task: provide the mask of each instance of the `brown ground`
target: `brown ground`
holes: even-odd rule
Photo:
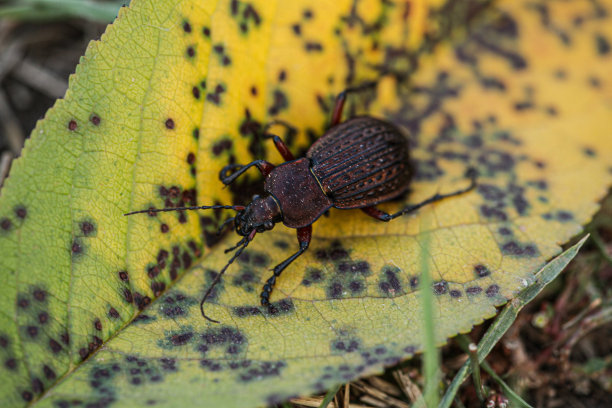
[[[487,359],[495,371],[519,394],[536,407],[612,407],[612,279],[612,199],[608,199],[602,210],[590,227],[590,231],[600,238],[599,245],[591,238],[565,273],[522,312],[513,326]],[[25,139],[56,98],[64,96],[68,75],[73,72],[90,39],[97,39],[105,28],[103,24],[75,20],[70,22],[37,24],[0,21],[0,184],[8,170],[12,159],[18,156]],[[418,357],[390,369],[380,376],[363,379],[341,387],[331,406],[342,407],[408,407],[423,386],[420,371],[420,361]],[[467,358],[455,341],[443,349],[443,365],[445,381],[451,381],[455,372]],[[477,398],[472,382],[468,380],[457,394],[462,404],[468,407],[486,406]],[[318,407],[323,397],[295,400],[286,406]],[[483,371],[483,384],[499,399],[500,387]],[[485,329],[484,325],[473,330],[469,336],[476,343]]]

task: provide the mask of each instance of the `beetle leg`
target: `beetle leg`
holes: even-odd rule
[[[297,229],[297,236],[300,247],[298,251],[288,258],[276,266],[273,270],[273,276],[269,278],[264,286],[260,296],[262,306],[269,306],[269,298],[275,284],[277,278],[287,266],[308,249],[312,235],[312,225]]]
[[[273,164],[263,160],[257,160],[245,165],[235,164],[231,164],[226,166],[220,171],[219,176],[220,180],[226,185],[230,184],[234,181],[247,170],[252,166],[256,166],[265,178],[275,167]]]
[[[355,87],[345,89],[345,90],[338,94],[335,104],[332,116],[330,127],[332,127],[340,123],[342,118],[342,114],[347,94],[350,93],[360,92],[374,87],[376,86],[377,82],[373,81],[369,81]]]
[[[426,205],[451,197],[463,194],[472,190],[477,186],[476,182],[477,174],[475,168],[469,168],[466,175],[471,181],[470,185],[467,187],[448,194],[440,194],[438,193],[427,199],[419,203],[405,207],[405,208],[393,214],[389,214],[373,206],[362,208],[360,209],[370,216],[379,220],[387,222],[400,216],[416,211]]]
[[[264,135],[268,137],[272,137],[272,138],[277,149],[285,161],[290,161],[295,159],[294,155],[291,152],[288,147],[280,137],[276,135],[270,134],[269,134]]]
[[[280,137],[268,132],[269,129],[275,125],[281,125],[285,127],[288,131],[290,135],[296,135],[298,130],[287,122],[279,119],[275,119],[264,126],[263,131],[264,137],[268,138],[272,138],[277,149],[285,161],[290,161],[295,159],[294,155],[291,152],[287,146],[284,142]]]

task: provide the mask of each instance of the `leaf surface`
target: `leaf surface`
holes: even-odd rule
[[[20,160],[15,162],[0,199],[0,266],[4,278],[0,311],[2,398],[15,406],[41,397],[40,406],[69,406],[73,404],[251,406],[277,403],[293,395],[314,392],[380,369],[422,349],[419,274],[422,242],[426,242],[438,312],[436,323],[439,343],[495,314],[495,310],[533,280],[533,276],[593,214],[611,181],[612,144],[608,130],[612,104],[612,89],[606,74],[611,71],[612,3],[501,1],[485,9],[489,2],[318,2],[173,1],[155,1],[133,1],[99,42],[92,43],[71,81],[69,91],[38,125]],[[346,115],[367,114],[386,118],[401,127],[410,139],[416,175],[408,197],[379,206],[390,213],[435,194],[465,187],[465,169],[476,166],[480,174],[478,190],[430,206],[386,224],[368,218],[359,211],[335,210],[315,223],[311,249],[291,265],[277,282],[270,311],[258,307],[261,285],[270,275],[269,269],[298,249],[294,230],[280,226],[258,237],[231,267],[205,307],[207,314],[223,323],[217,326],[200,318],[198,301],[229,257],[222,250],[238,240],[232,233],[219,243],[214,231],[229,214],[219,211],[123,216],[125,212],[153,207],[246,202],[262,186],[254,173],[224,190],[217,176],[224,164],[263,158],[278,164],[281,158],[261,135],[264,124],[279,118],[295,128],[276,125],[270,130],[283,136],[295,153],[302,152],[326,130],[335,96],[345,87],[380,77],[376,90],[351,97]]]

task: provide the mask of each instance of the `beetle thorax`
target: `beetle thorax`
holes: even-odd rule
[[[260,233],[273,228],[274,224],[282,220],[281,211],[277,201],[272,196],[268,195],[263,197],[256,196],[251,203],[247,206],[245,210],[239,212],[236,217],[235,224],[237,233],[242,236],[247,236],[254,230]]]

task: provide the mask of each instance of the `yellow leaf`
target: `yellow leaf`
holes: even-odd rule
[[[0,331],[4,400],[15,406],[41,397],[39,404],[158,405],[256,406],[278,403],[298,393],[313,393],[380,369],[422,349],[420,290],[433,290],[438,305],[437,336],[439,343],[495,314],[495,309],[533,280],[533,275],[593,214],[611,182],[612,143],[608,131],[612,97],[609,81],[612,2],[557,2],[534,6],[532,1],[468,2],[415,1],[307,2],[134,0],[100,40],[92,44],[72,80],[67,94],[35,129],[21,159],[16,162],[0,198],[0,266],[2,273]],[[390,213],[435,194],[466,187],[465,169],[475,166],[480,174],[477,190],[432,205],[388,223],[372,220],[359,211],[335,210],[315,223],[312,246],[277,279],[270,310],[258,306],[261,288],[272,268],[297,250],[296,231],[278,224],[273,231],[258,235],[226,274],[205,306],[206,314],[223,322],[215,325],[200,317],[198,301],[229,258],[223,250],[239,239],[233,233],[218,244],[214,232],[229,214],[221,211],[124,215],[126,211],[186,205],[248,203],[253,192],[261,192],[261,180],[251,173],[224,190],[217,176],[225,164],[260,159],[281,163],[271,141],[262,138],[263,125],[277,119],[288,122],[270,129],[284,137],[296,155],[325,132],[337,92],[372,79],[379,80],[376,90],[349,96],[347,115],[367,114],[388,119],[408,133],[416,172],[410,195],[379,207]],[[420,258],[425,240],[434,287],[419,288]]]

